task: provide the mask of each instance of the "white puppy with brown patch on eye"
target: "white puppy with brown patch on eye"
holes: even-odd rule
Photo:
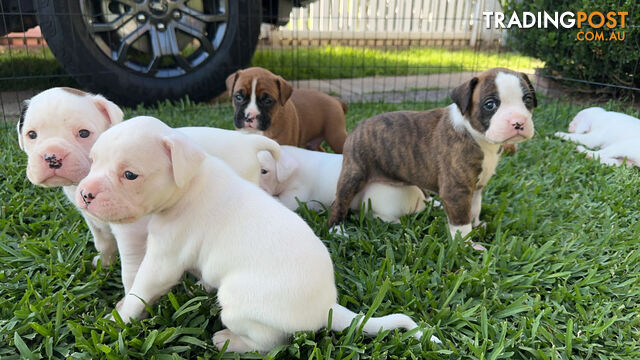
[[[575,150],[586,153],[588,157],[598,159],[602,163],[608,165],[620,165],[625,164],[629,165],[640,166],[640,124],[640,119],[621,113],[608,111],[599,107],[592,107],[579,111],[569,125],[569,133],[556,132],[555,136],[585,145],[579,146]],[[597,152],[586,148],[600,148]]]
[[[89,175],[78,185],[76,204],[105,222],[131,222],[150,215],[147,251],[131,289],[117,310],[126,322],[143,314],[145,303],[153,303],[178,282],[185,271],[200,273],[204,286],[216,287],[222,322],[227,328],[216,333],[212,341],[221,350],[228,340],[228,351],[243,352],[255,350],[266,351],[286,342],[289,335],[300,330],[316,330],[327,325],[329,310],[333,311],[332,329],[341,330],[349,326],[356,314],[338,304],[332,263],[326,247],[301,218],[253,184],[239,177],[223,162],[206,154],[186,137],[154,118],[138,117],[113,127],[102,134],[90,152],[93,161]],[[406,315],[395,314],[377,318],[372,318],[363,326],[366,334],[376,334],[379,330],[399,328],[413,329],[418,326]]]
[[[118,106],[99,95],[90,94],[73,88],[52,88],[38,94],[26,102],[17,128],[20,147],[28,154],[27,177],[35,185],[46,187],[55,187],[62,186],[65,194],[73,203],[77,184],[86,176],[90,167],[89,151],[99,135],[113,125],[121,122],[124,115]],[[279,146],[275,141],[259,135],[245,135],[235,131],[202,127],[187,127],[177,129],[205,148],[208,153],[219,157],[228,163],[241,177],[258,184],[260,165],[257,158],[257,151],[268,151],[274,156],[279,157]],[[123,284],[126,293],[132,285],[135,274],[144,254],[147,234],[147,220],[142,219],[134,224],[109,224],[92,216],[85,211],[80,211],[92,234],[96,248],[100,254],[93,259],[93,266],[101,257],[103,265],[108,266],[114,259],[116,248],[120,252]]]
[[[276,160],[270,153],[262,151],[258,153],[261,169],[260,187],[280,201],[289,209],[296,210],[298,206],[298,201],[305,202],[310,209],[317,210],[330,207],[335,198],[337,184],[342,165],[342,155],[313,151],[291,146],[281,146],[281,155],[280,160]],[[401,216],[422,211],[425,207],[425,196],[417,186],[397,186],[374,182],[368,184],[354,199],[351,204],[351,209],[358,210],[363,202],[366,208],[371,200],[371,209],[374,217],[378,217],[384,221],[398,223]]]
[[[71,88],[61,87],[43,91],[24,103],[21,117],[17,125],[19,146],[28,156],[26,174],[32,184],[44,187],[62,187],[66,196],[73,202],[77,183],[88,173],[90,167],[89,152],[98,135],[114,124],[121,122],[124,114],[118,106],[99,95],[95,95]],[[116,249],[116,242],[109,225],[90,216],[85,212],[81,212],[93,236],[95,246],[99,253],[93,260],[93,266],[101,258],[103,265],[107,266],[114,260]]]

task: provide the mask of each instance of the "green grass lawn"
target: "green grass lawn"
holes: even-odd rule
[[[356,47],[333,47],[329,46],[321,48],[309,48],[301,47],[294,50],[286,49],[276,49],[260,50],[254,56],[252,64],[265,67],[287,79],[296,79],[300,80],[313,79],[355,78],[369,76],[390,76],[447,73],[470,71],[481,71],[495,67],[507,67],[517,70],[528,70],[543,67],[544,63],[537,59],[510,52],[486,51],[476,51],[471,49],[457,50],[449,50],[445,48],[432,48],[428,47],[404,49],[392,48],[388,50],[378,48]]]
[[[0,50],[0,91],[18,90],[41,89],[58,86],[67,86],[78,87],[78,85],[62,68],[58,63],[49,49],[44,47],[25,50],[10,50],[8,49]]]
[[[367,216],[350,218],[346,225],[350,238],[328,234],[326,212],[299,211],[329,248],[334,263],[340,303],[353,310],[378,316],[394,312],[406,312],[445,342],[442,346],[415,340],[403,332],[386,332],[373,339],[365,338],[354,328],[340,333],[325,331],[296,333],[290,344],[273,350],[267,358],[360,359],[640,359],[640,173],[637,168],[608,168],[573,151],[574,146],[551,136],[557,130],[564,129],[580,106],[543,97],[535,113],[536,137],[521,146],[516,156],[504,157],[485,191],[482,217],[488,228],[473,231],[474,239],[489,248],[486,252],[475,252],[458,239],[448,239],[445,214],[442,209],[428,207],[424,212],[403,218],[401,225],[384,224]],[[0,359],[34,358],[185,358],[196,359],[240,358],[237,354],[219,354],[211,344],[211,335],[222,327],[214,295],[197,288],[189,276],[151,308],[150,318],[128,325],[104,320],[121,296],[119,265],[93,270],[91,260],[96,253],[81,217],[67,202],[60,190],[33,187],[24,176],[25,157],[19,150],[12,127],[0,133]],[[230,107],[183,104],[150,110],[140,108],[127,114],[153,114],[173,125],[212,125],[231,128]],[[426,104],[375,104],[351,104],[347,119],[351,129],[360,119],[384,111],[428,108]],[[617,102],[606,107],[631,112]],[[246,354],[242,358],[260,358],[258,354]]]
[[[264,67],[289,80],[351,78],[376,75],[381,76],[447,73],[466,71],[480,71],[498,66],[503,66],[515,69],[528,70],[543,66],[542,62],[536,59],[508,52],[461,50],[452,51],[440,48],[415,48],[403,50],[393,49],[388,50],[351,47],[337,47],[309,48],[300,47],[295,49],[260,49],[256,52],[251,65]],[[41,89],[57,86],[78,86],[72,78],[67,75],[47,48],[40,48],[27,51],[0,51],[0,91],[10,90]]]

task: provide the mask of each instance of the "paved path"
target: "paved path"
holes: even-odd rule
[[[370,77],[347,79],[317,80],[310,80],[292,81],[294,87],[315,89],[338,96],[347,102],[354,102],[378,100],[395,103],[405,100],[423,101],[428,100],[439,100],[445,98],[450,90],[470,78],[476,73],[470,72],[423,75],[378,77]]]
[[[395,103],[406,101],[437,101],[448,98],[450,90],[454,88],[481,72],[468,72],[422,75],[378,77],[370,77],[347,79],[317,80],[309,80],[293,81],[293,87],[315,89],[340,97],[347,102],[380,101]],[[545,93],[550,92],[548,81],[533,75],[528,76],[538,91]],[[534,74],[535,70],[523,70],[528,74]]]

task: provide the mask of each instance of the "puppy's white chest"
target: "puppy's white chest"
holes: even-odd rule
[[[481,188],[487,185],[490,178],[495,174],[495,170],[497,166],[500,156],[498,152],[499,148],[499,145],[487,145],[485,146],[481,146],[484,156],[482,163],[482,170],[478,178],[477,186]]]

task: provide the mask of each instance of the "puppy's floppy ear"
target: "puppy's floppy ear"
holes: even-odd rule
[[[293,90],[293,89],[290,83],[280,76],[276,76],[276,82],[279,92],[279,99],[281,106],[285,106],[284,105],[288,100],[292,94]]]
[[[24,146],[22,136],[22,130],[24,125],[25,117],[28,107],[30,99],[28,99],[23,102],[21,109],[19,120],[17,124],[17,129],[19,146],[21,150],[24,150]]]
[[[279,183],[286,181],[295,171],[298,167],[298,162],[291,156],[286,153],[287,152],[282,151],[280,155],[280,159],[276,163],[276,177]]]
[[[471,110],[472,98],[473,92],[479,80],[475,76],[474,78],[455,88],[451,91],[450,96],[453,101],[458,107],[463,115],[464,115]]]
[[[225,82],[227,90],[228,90],[229,96],[232,96],[235,85],[236,82],[241,72],[241,70],[239,70],[235,72],[228,76]]]
[[[109,126],[110,127],[118,123],[122,122],[124,114],[120,108],[114,103],[108,100],[100,95],[92,95],[92,100],[99,111],[103,114],[106,119]]]
[[[173,134],[162,138],[162,143],[169,154],[171,162],[174,180],[177,186],[181,188],[187,185],[199,171],[202,163],[207,155],[196,145],[189,140],[186,136],[178,134]]]
[[[262,150],[257,152],[257,156],[261,169],[271,170],[272,171],[275,167],[276,160],[273,155],[269,150]]]
[[[250,136],[254,136],[257,141],[255,142],[257,146],[254,151],[258,152],[262,150],[268,151],[275,160],[279,160],[281,153],[281,148],[279,144],[275,141],[267,137],[261,135],[253,134]]]
[[[528,76],[524,73],[520,73],[520,75],[523,79],[527,85],[530,91],[533,98],[533,106],[534,108],[537,107],[537,100],[535,88],[533,86]]]

